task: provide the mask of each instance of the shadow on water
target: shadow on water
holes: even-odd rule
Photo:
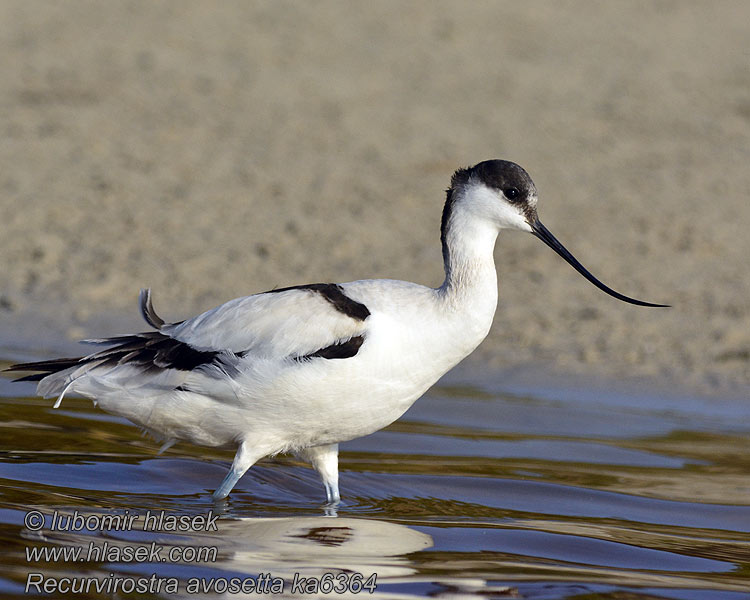
[[[371,436],[341,445],[341,489],[345,500],[333,516],[321,506],[322,487],[314,471],[288,456],[261,462],[245,476],[227,501],[215,505],[209,497],[230,464],[232,453],[180,444],[158,457],[158,445],[123,420],[98,411],[86,401],[69,397],[60,409],[32,396],[33,387],[0,380],[0,479],[1,597],[44,597],[45,584],[54,597],[98,598],[117,597],[170,598],[267,596],[283,587],[284,595],[355,596],[373,594],[383,598],[438,597],[750,599],[750,404],[585,391],[557,393],[551,388],[512,389],[490,379],[468,385],[455,378],[434,388],[394,425]],[[67,592],[64,586],[83,585],[90,579],[87,592]]]

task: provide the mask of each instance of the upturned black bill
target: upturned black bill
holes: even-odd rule
[[[631,298],[617,292],[605,285],[591,274],[553,235],[537,218],[534,222],[530,223],[533,230],[533,234],[545,243],[564,259],[583,276],[594,285],[608,294],[622,301],[640,306],[659,307],[669,307],[669,305],[651,303]]]

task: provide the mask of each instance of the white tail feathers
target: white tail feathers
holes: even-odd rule
[[[71,380],[64,388],[60,394],[59,395],[53,407],[55,409],[59,408],[61,404],[65,394],[68,391],[75,381],[76,380]]]

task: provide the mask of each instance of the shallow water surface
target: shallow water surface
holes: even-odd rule
[[[364,597],[401,598],[428,596],[443,598],[610,598],[731,599],[750,598],[750,402],[708,401],[697,398],[517,385],[452,375],[435,387],[397,423],[371,436],[343,444],[340,456],[342,503],[335,514],[321,506],[322,486],[313,470],[288,456],[262,462],[248,472],[227,501],[215,505],[210,498],[230,464],[233,453],[180,444],[157,456],[158,445],[123,420],[99,411],[87,401],[67,397],[60,410],[33,396],[33,385],[0,380],[1,439],[0,446],[0,535],[3,541],[0,597],[44,597],[41,586],[48,585],[53,597],[99,598],[120,597],[172,598],[268,596],[282,585],[285,596]],[[83,593],[66,592],[72,578],[108,585],[97,592],[94,583]],[[68,557],[30,553],[67,550]],[[209,510],[220,515],[213,528],[210,518]]]

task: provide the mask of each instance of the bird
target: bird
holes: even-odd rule
[[[162,451],[180,440],[204,446],[237,449],[231,467],[212,497],[223,501],[251,466],[266,457],[288,452],[311,464],[322,480],[328,505],[340,504],[338,460],[339,444],[377,431],[401,417],[437,380],[471,353],[489,333],[498,302],[498,284],[493,250],[500,230],[518,230],[530,233],[546,244],[595,286],[617,299],[639,306],[667,307],[625,296],[605,285],[584,268],[541,222],[537,213],[538,192],[529,174],[515,162],[493,159],[454,171],[443,208],[440,233],[445,279],[438,288],[391,279],[370,279],[341,283],[315,283],[281,288],[234,299],[192,318],[167,324],[154,310],[150,289],[141,290],[138,304],[149,331],[85,341],[100,348],[85,356],[16,364],[8,370],[33,372],[15,381],[38,381],[37,393],[46,398],[56,397],[55,409],[69,392],[88,398],[105,411],[126,418],[164,443]]]

